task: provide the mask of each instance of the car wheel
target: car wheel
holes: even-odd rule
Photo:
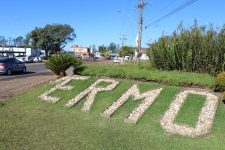
[[[12,75],[12,70],[10,69],[7,70],[7,75]]]

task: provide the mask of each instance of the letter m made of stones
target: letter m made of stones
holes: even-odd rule
[[[144,98],[144,99],[137,108],[135,108],[132,112],[124,121],[128,123],[135,123],[142,117],[144,113],[151,105],[155,100],[160,93],[162,89],[163,88],[161,88],[154,90],[148,91],[144,93],[140,94],[139,90],[137,86],[138,85],[134,85],[126,92],[116,101],[107,109],[101,114],[101,116],[109,118],[112,114],[126,102],[130,96],[133,96],[134,98],[134,100],[139,100]]]

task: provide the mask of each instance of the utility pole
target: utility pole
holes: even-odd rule
[[[139,6],[138,4],[137,7],[139,10],[139,19],[138,26],[139,24],[138,35],[138,53],[137,60],[140,61],[138,59],[140,58],[138,58],[141,51],[142,37],[142,33],[143,19],[143,9],[147,4],[148,6],[148,3],[144,3],[143,0],[140,0]]]
[[[122,35],[120,38],[120,39],[122,42],[121,47],[125,46],[124,45],[124,41],[127,40],[126,35]]]

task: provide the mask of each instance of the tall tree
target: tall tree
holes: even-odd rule
[[[127,46],[123,46],[122,48],[121,46],[120,53],[119,51],[120,56],[129,56],[134,55],[134,48]]]
[[[98,51],[102,53],[104,53],[108,50],[107,49],[104,45],[102,45],[98,47]]]
[[[39,48],[45,50],[46,58],[50,53],[50,55],[56,53],[60,52],[64,48],[67,43],[72,41],[76,38],[76,34],[74,33],[74,29],[70,26],[66,24],[65,25],[59,24],[54,24],[52,25],[47,25],[43,28],[37,28],[37,27],[27,35],[25,40],[24,41],[25,45],[30,45],[35,48]]]
[[[2,46],[6,45],[8,41],[6,40],[4,36],[0,36],[0,46]]]
[[[24,37],[20,36],[14,39],[13,40],[14,45],[19,46],[23,46],[23,38]]]
[[[117,46],[115,43],[111,42],[108,48],[108,50],[113,52],[114,54],[116,52]]]

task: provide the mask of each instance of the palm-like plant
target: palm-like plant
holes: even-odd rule
[[[77,67],[81,65],[81,61],[72,56],[68,55],[69,54],[65,54],[59,53],[61,54],[57,54],[53,55],[50,57],[48,59],[45,63],[46,67],[48,68],[58,76],[58,78],[63,77],[61,76],[66,76],[66,70],[72,66],[73,66],[75,70]]]

